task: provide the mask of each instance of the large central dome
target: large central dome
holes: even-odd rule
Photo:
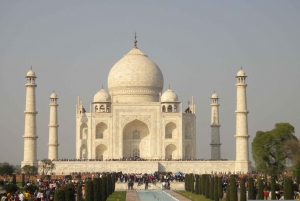
[[[110,95],[112,96],[113,102],[159,102],[159,95],[162,91],[164,82],[162,73],[159,67],[141,51],[135,46],[135,47],[113,66],[108,76],[108,86]]]

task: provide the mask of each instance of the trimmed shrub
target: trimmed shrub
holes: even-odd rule
[[[214,200],[214,178],[213,176],[210,180],[210,185],[209,196],[210,200]]]
[[[190,184],[190,189],[193,194],[195,190],[194,185],[194,176],[191,172],[190,177],[190,182],[189,180]]]
[[[240,201],[246,201],[246,191],[245,184],[245,180],[244,176],[241,180],[240,187]]]
[[[285,177],[284,180],[284,200],[293,200],[293,191],[292,186],[293,188],[292,178],[290,177]]]
[[[100,178],[94,178],[93,182],[93,186],[94,190],[93,188],[94,196],[94,201],[103,201],[101,200],[102,196],[101,198],[100,183]]]
[[[202,195],[205,195],[205,191],[206,193],[205,188],[205,183],[206,175],[202,175],[201,178],[201,183]]]
[[[208,176],[206,176],[205,181],[205,196],[208,200],[209,198],[209,194],[210,190],[209,186],[210,188],[210,177]]]
[[[272,200],[276,200],[275,190],[276,186],[275,178],[272,176],[271,179],[271,198]]]
[[[75,199],[75,195],[74,197],[75,191],[74,186],[72,182],[71,184],[69,184],[63,187],[62,189],[64,190],[65,194],[65,201],[74,201]]]
[[[228,183],[226,190],[226,201],[230,201],[230,186]]]
[[[77,187],[77,201],[83,201],[82,189],[82,185],[80,183]]]
[[[3,189],[8,193],[13,193],[17,191],[18,189],[19,191],[19,187],[15,184],[9,183],[11,184],[7,184],[3,186]]]
[[[236,181],[236,177],[234,176],[230,176],[230,201],[237,201],[237,194]]]
[[[110,197],[108,196],[112,194],[112,181],[111,174],[108,174],[107,177],[107,197]]]
[[[65,201],[65,191],[62,189],[57,189],[55,192],[54,197],[54,201]]]
[[[254,182],[253,177],[249,177],[248,180],[248,199],[250,200],[254,200],[255,199],[254,194]]]
[[[87,201],[94,201],[93,185],[93,181],[90,180],[86,182],[85,199]]]
[[[258,192],[257,199],[259,200],[263,200],[264,199],[264,195],[263,197],[264,191],[263,181],[259,176],[258,181]]]
[[[221,199],[223,198],[223,189],[222,178],[220,177],[218,177],[218,198]]]
[[[106,176],[102,176],[101,188],[102,192],[101,190],[102,200],[106,200],[108,196],[107,193],[107,177]]]
[[[214,179],[214,200],[217,201],[219,200],[218,193],[218,176],[215,176]]]

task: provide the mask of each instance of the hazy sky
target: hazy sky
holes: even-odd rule
[[[210,158],[210,98],[215,89],[220,98],[220,125],[222,158],[235,159],[235,142],[236,74],[242,65],[247,76],[248,120],[250,153],[253,138],[258,130],[271,130],[277,122],[288,122],[294,126],[299,138],[300,120],[300,22],[300,1],[278,1],[274,0],[256,1],[191,1],[74,1],[29,1],[0,1],[0,101],[1,120],[0,125],[0,161],[18,165],[23,159],[23,146],[26,74],[32,65],[37,77],[36,99],[37,109],[38,159],[46,158],[48,150],[49,98],[54,89],[58,96],[59,158],[75,158],[75,107],[78,94],[82,98],[85,108],[89,108],[89,104],[103,83],[105,89],[107,89],[107,77],[111,67],[133,48],[134,32],[137,32],[138,47],[158,65],[163,73],[165,82],[164,91],[171,85],[185,108],[192,95],[195,96],[197,123],[197,158]]]

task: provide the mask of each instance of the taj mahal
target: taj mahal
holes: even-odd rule
[[[222,172],[232,171],[246,173],[251,171],[251,164],[249,156],[248,134],[246,88],[246,76],[242,68],[236,75],[236,87],[237,91],[236,106],[236,133],[232,137],[236,142],[236,159],[231,161],[221,159],[220,127],[219,120],[219,96],[214,92],[211,97],[211,160],[197,160],[196,153],[196,107],[193,97],[187,108],[183,108],[182,104],[174,91],[170,88],[163,92],[164,82],[163,74],[157,64],[153,61],[137,47],[137,41],[135,36],[134,47],[117,62],[110,70],[107,81],[108,91],[102,88],[95,94],[88,113],[83,106],[83,101],[78,97],[76,108],[76,151],[76,160],[70,161],[60,161],[58,157],[58,119],[57,115],[58,105],[58,96],[53,92],[50,97],[50,108],[48,158],[52,160],[56,167],[52,172],[59,174],[69,174],[73,172],[100,172],[113,171],[126,173],[150,173],[155,171],[196,173],[201,174],[213,171]],[[26,76],[26,97],[24,143],[24,158],[21,165],[38,165],[37,154],[37,143],[36,120],[37,116],[35,95],[36,81],[37,76],[31,68]]]

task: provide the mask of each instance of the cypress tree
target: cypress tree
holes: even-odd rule
[[[62,189],[64,190],[65,194],[65,200],[63,201],[74,201],[75,199],[75,195],[74,197],[75,192],[73,183],[69,184],[63,187]]]
[[[12,182],[15,186],[16,184],[16,175],[14,173],[13,176]]]
[[[202,194],[202,188],[203,190],[202,185],[202,178],[200,174],[199,176],[199,194]]]
[[[209,198],[209,193],[210,187],[209,189],[210,185],[210,180],[209,176],[206,176],[205,179],[205,196],[208,200]]]
[[[77,193],[76,194],[77,196],[76,200],[79,201],[83,201],[82,189],[82,185],[80,183],[77,187]]]
[[[223,189],[222,178],[220,177],[218,177],[218,198],[221,199],[223,198]]]
[[[217,201],[219,200],[218,193],[218,183],[219,179],[218,181],[218,176],[215,176],[214,179],[214,200]]]
[[[210,185],[209,196],[210,200],[214,200],[214,177],[211,177],[210,181]]]
[[[200,194],[200,177],[197,173],[196,177],[196,181],[195,192],[196,194]]]
[[[108,196],[107,191],[107,177],[103,175],[102,178],[102,186],[103,190],[101,193],[102,197],[102,200],[106,200]],[[103,195],[102,193],[103,192]]]
[[[246,201],[246,192],[245,183],[245,179],[246,178],[242,177],[240,185],[240,201]]]
[[[22,174],[22,184],[21,184],[23,188],[25,185],[25,174]]]
[[[275,178],[273,175],[271,178],[271,198],[272,200],[276,200],[275,189],[276,185]]]
[[[190,177],[190,188],[192,193],[194,193],[195,189],[194,184],[195,186],[194,181],[194,176],[191,172]]]
[[[201,181],[202,195],[205,195],[206,191],[205,192],[206,182],[205,184],[206,180],[206,175],[203,174],[202,177]]]
[[[85,199],[87,201],[94,201],[93,185],[93,181],[90,180],[86,182],[86,186]]]
[[[65,191],[62,189],[57,189],[59,190],[55,190],[54,199],[54,201],[64,201],[65,199]]]
[[[258,192],[257,199],[259,200],[263,200],[264,198],[263,194],[264,192],[263,180],[259,177],[258,178]]]
[[[226,201],[230,201],[230,184],[227,184],[226,193]]]
[[[101,201],[101,197],[100,186],[100,178],[94,178],[93,183],[93,189],[94,197],[94,201]]]
[[[116,178],[116,173],[113,173],[112,176],[112,193],[115,192],[115,188]]]
[[[236,179],[234,175],[231,175],[230,178],[230,201],[237,201],[237,192],[236,183]]]
[[[255,199],[254,194],[254,182],[253,177],[249,177],[248,180],[248,200],[254,200]]]
[[[111,174],[108,174],[107,177],[107,197],[110,197],[108,196],[112,194],[112,185]]]
[[[284,179],[284,200],[293,200],[293,185],[291,177],[287,177],[287,175]]]
[[[188,178],[188,174],[185,175],[185,181],[184,179],[185,185],[185,190],[188,191],[188,184],[187,186],[188,181],[187,183]]]

